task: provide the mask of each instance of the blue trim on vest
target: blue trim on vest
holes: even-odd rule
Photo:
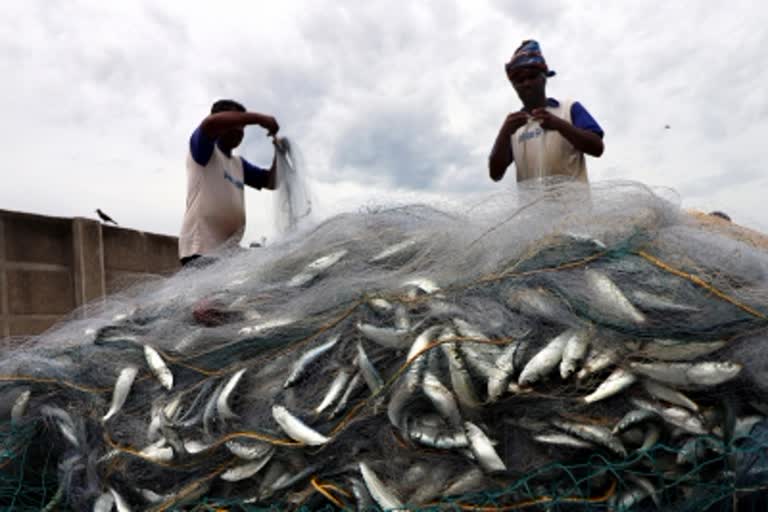
[[[238,180],[232,176],[225,170],[223,172],[224,178],[228,181],[229,181],[236,187],[241,190],[245,189],[244,188],[244,183]]]

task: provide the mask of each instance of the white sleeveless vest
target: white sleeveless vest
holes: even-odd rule
[[[587,172],[584,154],[574,148],[568,140],[554,130],[543,130],[537,121],[530,117],[527,124],[518,129],[511,137],[511,145],[517,172],[517,182],[533,179],[538,179],[553,176],[566,176],[584,182],[588,181]],[[561,101],[557,107],[547,106],[548,111],[572,124],[570,112],[573,101]]]

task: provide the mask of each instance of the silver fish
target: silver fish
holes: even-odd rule
[[[340,335],[336,334],[326,342],[311,349],[304,353],[294,364],[291,372],[283,385],[285,389],[296,383],[298,380],[304,376],[310,366],[319,358],[333,348],[340,339]]]
[[[173,448],[165,446],[166,440],[162,439],[150,445],[141,450],[140,454],[144,457],[151,460],[161,462],[166,462],[172,460],[174,456]]]
[[[491,441],[479,427],[468,421],[464,423],[465,430],[470,444],[470,448],[481,467],[488,472],[501,471],[506,471],[506,466],[496,452]]]
[[[368,465],[363,462],[359,462],[359,468],[362,476],[369,493],[380,507],[385,510],[398,510],[402,509],[403,505],[399,498],[395,494],[394,492],[387,488],[384,484]]]
[[[621,433],[637,424],[658,416],[654,412],[644,409],[634,409],[627,412],[617,423],[612,430],[613,435]]]
[[[273,417],[287,435],[295,440],[311,446],[317,446],[327,443],[331,439],[311,428],[289,412],[286,408],[280,405],[273,405],[272,412]]]
[[[251,477],[257,473],[270,461],[275,450],[271,449],[259,459],[229,469],[221,474],[220,478],[225,481],[234,482],[244,480]]]
[[[422,382],[422,388],[424,392],[440,414],[454,427],[460,427],[462,422],[461,415],[457,404],[451,391],[441,383],[439,379],[430,372],[425,372]]]
[[[25,414],[28,403],[31,396],[31,390],[24,390],[19,394],[15,400],[11,410],[11,423],[14,424],[19,422]]]
[[[678,405],[686,408],[694,412],[698,412],[699,408],[697,404],[680,392],[649,379],[643,379],[643,385],[647,392],[654,397],[660,400],[668,402],[674,405]]]
[[[113,488],[109,487],[109,491],[112,495],[114,499],[114,503],[117,510],[117,512],[130,512],[131,509],[126,500]]]
[[[518,385],[525,386],[533,383],[548,375],[560,363],[565,345],[568,340],[573,334],[572,330],[566,330],[552,340],[532,358],[528,362],[524,367],[518,378]]]
[[[716,386],[737,377],[742,368],[741,364],[725,361],[715,362],[683,363],[644,363],[634,362],[629,364],[634,372],[671,386],[683,388],[695,388]]]
[[[414,246],[418,242],[412,239],[410,240],[405,240],[388,247],[375,255],[368,261],[371,263],[377,263],[390,258],[400,253],[401,253]]]
[[[114,499],[113,495],[109,492],[105,492],[100,495],[95,501],[93,507],[93,512],[110,512],[114,505]]]
[[[485,480],[485,475],[479,468],[472,468],[462,474],[443,491],[443,496],[451,496],[460,495],[480,490]]]
[[[330,386],[322,402],[316,407],[314,411],[316,414],[320,414],[334,403],[344,391],[351,377],[351,372],[345,368],[340,369]]]
[[[381,298],[373,298],[368,300],[368,304],[370,305],[373,310],[380,314],[385,314],[391,312],[394,308],[393,304],[385,299]]]
[[[641,351],[637,354],[645,358],[666,361],[677,361],[692,360],[702,356],[707,355],[724,347],[728,343],[724,341],[696,342],[687,342],[676,340],[671,340],[657,339],[644,344]]]
[[[126,367],[120,372],[113,391],[111,406],[102,419],[103,423],[107,421],[120,411],[128,396],[134,380],[138,372],[138,369],[134,367]]]
[[[609,428],[598,425],[590,425],[559,419],[553,419],[552,424],[565,432],[605,447],[617,454],[623,457],[627,457],[627,452],[620,439],[612,434]]]
[[[274,318],[255,325],[243,327],[238,331],[240,335],[248,336],[253,335],[257,335],[288,325],[293,324],[296,320],[291,317],[277,317],[279,318]]]
[[[148,345],[144,345],[144,352],[145,358],[150,369],[164,388],[168,390],[172,389],[173,385],[173,374],[155,348]]]
[[[205,434],[210,436],[212,431],[211,425],[214,419],[219,396],[221,395],[224,387],[223,383],[220,382],[210,397],[203,410],[202,419],[203,427]]]
[[[606,275],[599,271],[592,269],[588,269],[584,271],[585,281],[590,294],[590,299],[589,306],[610,317],[611,319],[622,322],[629,322],[633,324],[642,324],[646,321],[645,317],[627,298],[618,286]]]
[[[48,416],[53,418],[59,423],[64,424],[74,431],[75,427],[74,421],[70,414],[62,409],[46,405],[43,405],[40,409],[40,413],[44,416]]]
[[[356,326],[359,332],[368,339],[386,348],[395,349],[403,349],[409,346],[410,342],[410,331],[405,329],[382,327],[375,326],[358,322]]]
[[[211,448],[213,445],[199,441],[195,440],[189,440],[184,442],[184,447],[185,451],[192,455],[197,455],[195,454],[201,453]]]
[[[313,280],[320,274],[341,260],[348,252],[345,248],[317,259],[308,264],[304,271],[294,276],[287,284],[288,287],[298,287],[306,285]]]
[[[373,364],[368,357],[362,345],[362,343],[358,342],[357,347],[358,354],[356,359],[358,367],[362,376],[372,393],[377,393],[383,386],[383,381]]]
[[[481,403],[477,396],[471,377],[468,372],[464,361],[455,343],[442,343],[440,346],[448,361],[450,378],[452,387],[460,404],[471,408],[478,407]],[[446,330],[439,336],[438,341],[442,341],[453,337],[452,331]]]
[[[520,344],[518,341],[514,341],[505,346],[500,355],[496,360],[495,364],[499,371],[497,374],[488,378],[487,386],[488,402],[494,402],[499,398],[506,388],[508,380],[515,373],[515,361]]]
[[[585,357],[589,347],[589,330],[585,329],[580,329],[572,332],[572,334],[568,339],[564,348],[561,362],[559,367],[561,378],[566,379],[572,375],[576,370],[578,366]]]
[[[577,379],[582,380],[611,366],[617,362],[620,358],[619,350],[616,347],[608,346],[598,348],[594,347],[582,367],[577,374]]]
[[[632,373],[627,371],[622,368],[616,368],[606,379],[606,380],[599,385],[597,389],[590,394],[581,399],[586,403],[593,403],[617,394],[633,384],[638,378]]]
[[[261,458],[269,452],[274,447],[268,443],[255,440],[231,440],[224,443],[227,449],[238,458],[246,460],[253,460]]]
[[[638,450],[639,451],[646,451],[651,449],[655,446],[659,439],[661,435],[661,431],[659,427],[654,423],[650,423],[646,429],[644,438],[642,444]]]
[[[646,310],[656,310],[664,312],[679,313],[693,313],[701,311],[700,308],[690,305],[677,303],[669,299],[640,290],[632,290],[629,294],[635,304]]]
[[[549,432],[545,433],[539,434],[533,436],[534,440],[540,443],[582,449],[592,449],[595,445],[592,443],[572,436],[565,433],[555,432]]]
[[[352,378],[346,388],[343,395],[330,415],[331,419],[335,418],[345,410],[351,397],[360,390],[365,383],[361,373],[357,372]]]
[[[216,408],[220,418],[223,420],[234,418],[238,416],[230,408],[228,404],[229,398],[232,393],[237,386],[239,382],[246,370],[246,367],[236,372],[229,380],[223,388],[216,401]]]
[[[692,414],[689,410],[675,406],[666,407],[658,405],[643,399],[633,397],[629,399],[633,405],[639,408],[654,412],[669,424],[678,427],[687,432],[695,434],[706,434],[707,431],[700,419]]]

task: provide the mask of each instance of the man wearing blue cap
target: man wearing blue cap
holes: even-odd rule
[[[580,103],[572,101],[561,101],[545,96],[546,79],[556,74],[548,68],[537,41],[527,40],[522,43],[505,67],[508,78],[523,104],[522,110],[509,114],[500,129],[489,158],[490,177],[495,181],[501,180],[510,164],[515,161],[518,182],[555,176],[561,176],[585,182],[588,181],[584,153],[598,158],[604,151],[603,130]]]

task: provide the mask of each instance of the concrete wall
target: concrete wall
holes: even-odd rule
[[[83,305],[126,287],[150,275],[169,275],[179,269],[176,238],[105,225],[97,221],[83,218],[58,218],[0,210],[0,338],[40,334],[64,316]]]

